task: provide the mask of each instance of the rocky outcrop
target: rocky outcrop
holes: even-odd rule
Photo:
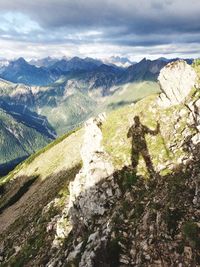
[[[101,125],[105,119],[105,114],[101,114],[96,118],[92,118],[88,120],[85,124],[85,132],[83,144],[81,150],[81,155],[83,163],[83,167],[77,175],[74,181],[70,183],[70,203],[69,207],[71,207],[76,198],[80,195],[80,193],[92,187],[104,178],[108,177],[110,175],[114,172],[114,169],[108,155],[106,153],[103,148],[101,143],[102,139]]]
[[[162,92],[159,98],[159,105],[165,107],[166,107],[178,104],[185,100],[186,96],[187,97],[191,90],[195,85],[197,76],[195,70],[183,60],[181,60],[174,62],[170,63],[161,70],[158,79],[161,89]]]
[[[88,225],[92,216],[97,215],[103,215],[105,211],[105,207],[108,198],[112,199],[114,192],[120,197],[120,193],[117,187],[115,187],[112,181],[114,179],[109,179],[109,183],[104,185],[104,190],[99,190],[99,186],[97,184],[113,174],[114,170],[113,166],[101,143],[102,139],[101,125],[106,118],[104,113],[95,118],[90,118],[85,124],[85,131],[84,138],[81,150],[82,168],[76,176],[74,181],[70,182],[69,189],[70,193],[69,202],[64,210],[61,218],[57,221],[56,232],[56,237],[54,243],[55,246],[59,245],[59,239],[62,239],[68,236],[77,222],[77,217],[81,217],[84,224]]]

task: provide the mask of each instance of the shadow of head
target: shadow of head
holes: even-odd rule
[[[134,122],[135,126],[139,126],[141,124],[139,116],[135,116],[133,120],[134,120]]]

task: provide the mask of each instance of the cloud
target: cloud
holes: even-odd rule
[[[76,48],[76,53],[79,53],[80,48],[86,46],[92,47],[103,46],[115,47],[114,51],[118,50],[119,54],[122,47],[130,47],[130,49],[141,47],[146,51],[151,47],[170,47],[170,44],[175,44],[177,49],[181,46],[189,47],[194,46],[200,42],[200,26],[199,22],[200,12],[200,0],[194,0],[187,1],[177,0],[126,0],[122,1],[110,0],[35,0],[33,1],[21,0],[0,1],[0,18],[1,22],[0,29],[0,39],[6,41],[15,41],[23,43],[32,43],[33,47],[53,46],[62,47],[65,45],[69,50],[69,46]],[[175,52],[171,51],[172,55]]]
[[[126,0],[122,1],[110,0],[45,0],[42,1],[38,0],[31,1],[21,0],[10,0],[8,1],[1,1],[0,6],[0,10],[5,12],[16,11],[26,14],[36,21],[43,27],[47,29],[52,28],[66,27],[71,28],[99,27],[112,26],[117,27],[121,26],[127,29],[132,29],[139,32],[143,31],[144,32],[150,28],[153,32],[159,30],[161,25],[164,30],[168,30],[172,31],[175,29],[183,30],[189,28],[195,30],[199,30],[199,22],[198,17],[200,13],[200,2],[197,0],[184,1],[180,0],[175,0],[171,1],[167,0],[142,0],[138,1],[134,0]]]

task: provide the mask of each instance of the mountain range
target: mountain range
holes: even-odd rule
[[[33,60],[27,62],[24,58],[20,58],[16,60],[6,61],[8,60],[0,60],[0,77],[6,80],[17,83],[22,83],[28,85],[43,86],[52,84],[62,76],[70,75],[77,76],[80,72],[87,76],[87,73],[92,71],[98,73],[99,69],[101,65],[107,66],[107,70],[109,69],[115,72],[118,70],[118,74],[117,78],[120,78],[120,73],[125,73],[128,77],[130,74],[130,80],[134,80],[142,77],[137,77],[137,72],[141,73],[141,68],[145,72],[150,72],[150,78],[155,80],[155,71],[153,68],[156,64],[158,68],[157,73],[161,67],[166,64],[177,59],[167,60],[169,59],[161,58],[152,61],[144,59],[138,63],[132,62],[126,58],[114,57],[109,59],[104,62],[100,60],[87,57],[83,59],[78,57],[58,59],[48,57],[43,59]],[[117,61],[128,63],[128,67],[118,66]],[[192,60],[189,59],[186,61],[192,63]],[[148,80],[148,73],[146,73],[146,77]],[[115,83],[119,81],[117,80]]]

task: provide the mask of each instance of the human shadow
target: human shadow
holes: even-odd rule
[[[160,126],[158,122],[157,124],[157,128],[154,130],[149,129],[149,128],[141,123],[139,116],[135,116],[134,119],[134,123],[129,129],[127,135],[128,138],[132,138],[132,142],[131,161],[133,170],[136,174],[137,170],[137,168],[139,161],[140,154],[143,158],[145,162],[148,171],[151,177],[156,175],[149,151],[145,137],[146,134],[155,135],[159,134]]]

